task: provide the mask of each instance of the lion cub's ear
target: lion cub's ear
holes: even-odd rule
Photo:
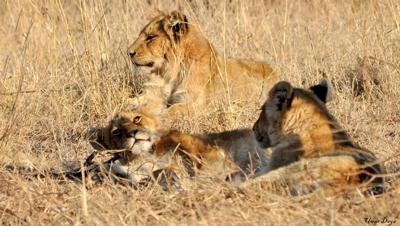
[[[291,106],[291,103],[293,99],[293,89],[292,85],[288,82],[284,81],[281,81],[276,84],[271,90],[269,94],[269,101],[271,101],[273,105],[275,105],[278,111],[283,111]]]
[[[173,38],[176,42],[180,41],[183,36],[187,33],[189,29],[188,20],[186,16],[182,13],[177,11],[172,11],[168,16],[168,23],[166,23],[164,28],[167,33],[173,36]]]
[[[106,129],[101,127],[94,127],[89,129],[87,133],[87,138],[89,141],[89,142],[94,149],[100,151],[106,150],[107,145],[105,143]]]
[[[319,84],[312,86],[309,88],[323,103],[327,103],[329,92],[329,86],[327,80],[323,79]]]

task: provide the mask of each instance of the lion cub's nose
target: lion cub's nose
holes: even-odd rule
[[[136,54],[136,52],[134,51],[132,52],[128,52],[128,54],[132,59]]]

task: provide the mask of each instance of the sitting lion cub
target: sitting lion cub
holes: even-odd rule
[[[283,81],[276,84],[272,89],[262,108],[260,115],[254,126],[255,137],[262,148],[272,148],[272,153],[270,161],[271,172],[258,179],[269,183],[288,184],[295,190],[303,185],[310,187],[327,187],[334,188],[357,184],[364,182],[370,183],[369,192],[375,194],[381,193],[383,181],[382,175],[385,171],[384,166],[379,163],[373,153],[356,145],[342,128],[334,117],[330,114],[322,100],[326,99],[327,90],[321,86],[312,88],[314,92],[294,87],[289,83]],[[255,184],[251,182],[247,184]]]
[[[277,82],[277,76],[268,64],[260,62],[230,58],[226,59],[218,55],[210,43],[193,21],[187,19],[187,15],[175,11],[169,14],[162,14],[152,19],[143,29],[137,38],[128,49],[128,53],[134,66],[136,76],[144,76],[147,84],[155,83],[144,88],[143,96],[139,97],[139,105],[150,104],[155,113],[162,111],[154,107],[168,108],[167,114],[172,116],[186,111],[190,111],[198,107],[202,107],[211,100],[226,101],[230,102],[257,99]],[[158,96],[160,100],[153,98]]]

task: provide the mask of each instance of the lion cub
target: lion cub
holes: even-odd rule
[[[154,90],[154,86],[144,87],[145,97],[139,97],[143,99],[137,104],[151,103],[155,97],[145,93],[158,93],[163,89],[163,94],[157,102],[163,102],[164,105],[157,105],[156,107],[166,108],[167,115],[173,118],[185,112],[191,112],[195,109],[205,107],[212,100],[219,99],[216,102],[229,100],[233,102],[257,98],[271,88],[278,80],[278,76],[267,63],[241,59],[229,58],[219,55],[207,38],[196,24],[195,20],[189,18],[181,12],[174,11],[170,13],[163,13],[153,18],[148,24],[144,26],[137,38],[128,48],[128,54],[134,67],[136,76],[144,76],[151,81],[155,78],[158,84]],[[159,78],[163,79],[163,84],[159,83]]]
[[[195,135],[185,134],[175,130],[166,129],[160,119],[156,116],[148,112],[140,111],[118,113],[106,127],[92,129],[91,144],[96,150],[118,149],[122,151],[115,154],[121,163],[126,164],[130,163],[139,155],[145,155],[155,158],[159,167],[167,169],[175,169],[177,164],[176,157],[180,157],[187,172],[190,176],[200,173],[215,176],[224,176],[229,175],[229,170],[240,171],[246,176],[252,175],[257,176],[266,173],[268,169],[268,157],[263,149],[259,148],[253,132],[249,129],[241,129],[217,133],[212,133],[200,135]]]
[[[300,184],[299,180],[304,180],[306,174],[313,175],[314,179],[330,178],[330,182],[325,184],[336,186],[340,183],[359,184],[367,181],[371,182],[372,186],[369,191],[375,194],[382,192],[381,186],[383,179],[377,175],[385,172],[384,167],[378,163],[377,159],[373,153],[355,144],[327,109],[323,101],[326,99],[327,89],[322,85],[312,88],[313,92],[298,88],[294,88],[290,83],[283,81],[276,84],[269,92],[269,96],[262,107],[260,115],[253,128],[257,140],[262,148],[272,147],[272,155],[270,161],[271,170],[277,170],[265,175],[266,181],[275,181],[270,178],[279,178],[284,181],[289,181],[293,184]]]

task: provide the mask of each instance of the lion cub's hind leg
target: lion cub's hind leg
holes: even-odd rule
[[[355,160],[349,156],[333,156],[331,157],[327,157],[303,159],[284,167],[279,168],[268,173],[253,180],[249,180],[242,185],[242,189],[257,189],[257,187],[271,192],[281,193],[293,195],[302,195],[310,193],[321,188],[328,193],[338,190],[353,187],[359,183],[359,180],[357,174],[359,170],[359,166]]]

